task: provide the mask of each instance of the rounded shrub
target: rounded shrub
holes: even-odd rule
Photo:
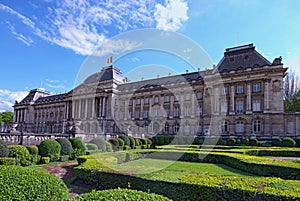
[[[64,138],[59,138],[55,140],[60,144],[61,148],[61,150],[60,154],[63,155],[69,155],[73,150],[72,145],[68,139]]]
[[[130,141],[128,137],[128,136],[123,135],[118,137],[124,140],[124,145],[130,146]]]
[[[89,193],[83,194],[79,196],[72,199],[72,201],[79,201],[100,200],[109,200],[128,201],[137,201],[135,200],[144,201],[154,200],[165,201],[169,201],[170,199],[161,195],[156,194],[152,193],[148,193],[136,190],[127,189],[123,189],[117,188],[119,189],[113,189],[100,191],[96,191],[94,190]]]
[[[119,143],[117,139],[113,138],[111,139],[109,139],[109,141],[112,145],[117,147],[118,145],[119,147]]]
[[[236,144],[236,139],[234,138],[228,138],[226,142],[226,145],[231,146],[235,146]]]
[[[106,143],[104,139],[99,137],[97,138],[92,139],[89,143],[95,144],[98,148],[100,151],[101,149],[103,153],[104,152],[106,151]]]
[[[273,137],[275,138],[272,138],[272,146],[281,146],[282,145],[282,141],[281,138],[277,137]]]
[[[68,140],[71,142],[73,150],[73,153],[75,153],[74,157],[75,155],[75,157],[79,156],[84,155],[86,154],[86,150],[87,150],[84,142],[79,138],[72,138]]]
[[[33,155],[37,155],[39,152],[39,150],[37,146],[35,145],[31,145],[26,147],[30,154]]]
[[[46,201],[59,200],[69,200],[68,195],[69,197],[68,189],[62,180],[55,176],[48,173],[43,170],[34,169],[17,166],[2,166],[0,169],[0,184],[1,188],[0,195],[0,200],[42,200]]]
[[[147,139],[145,138],[141,138],[140,140],[142,144],[143,145],[147,145]]]
[[[289,137],[284,137],[286,138],[283,138],[282,142],[282,146],[285,147],[295,147],[296,145],[296,144],[295,140]]]
[[[130,141],[130,147],[131,149],[135,149],[136,144],[135,143],[135,138],[134,138],[130,136],[128,137]]]
[[[113,151],[112,144],[111,143],[106,141],[105,144],[106,142],[106,151],[108,152],[112,152]]]
[[[88,143],[87,142],[86,147],[88,150],[97,150],[98,148],[96,144]]]
[[[249,141],[249,145],[252,146],[257,146],[259,142],[258,141],[256,138],[250,138]]]
[[[120,138],[117,138],[119,145],[120,146],[124,146],[125,144],[124,140]]]
[[[7,145],[1,138],[0,140],[0,158],[3,157],[8,157],[9,153],[9,150]]]
[[[249,145],[249,139],[247,138],[242,138],[241,141],[241,145]]]
[[[50,157],[54,155],[60,155],[61,149],[61,145],[56,141],[51,139],[47,139],[43,141],[42,141],[39,147],[39,152],[42,157],[48,157],[46,156]]]
[[[9,157],[17,158],[16,159],[16,163],[20,165],[25,166],[31,165],[31,156],[29,152],[25,146],[21,145],[12,145],[10,146],[9,147]]]

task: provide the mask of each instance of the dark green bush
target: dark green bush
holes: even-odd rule
[[[141,138],[140,140],[142,144],[143,145],[147,145],[147,139],[145,138]]]
[[[242,138],[241,141],[241,145],[249,145],[249,139],[247,138]]]
[[[297,139],[294,139],[296,143],[297,147],[300,147],[300,138],[295,138]]]
[[[31,155],[37,155],[39,152],[39,150],[37,146],[35,145],[31,145],[26,147]]]
[[[258,144],[258,140],[255,138],[250,138],[249,141],[249,145],[252,146],[257,146]]]
[[[130,144],[131,149],[135,149],[136,144],[135,143],[135,138],[134,138],[130,136],[127,138],[129,138]]]
[[[91,143],[97,145],[98,149],[101,150],[103,151],[101,152],[106,152],[106,144],[104,139],[99,137],[97,138],[92,139],[89,143]]]
[[[151,146],[152,142],[151,139],[147,138],[145,138],[147,141],[148,146],[150,144]]]
[[[171,200],[166,197],[152,193],[148,193],[140,191],[127,189],[123,189],[117,188],[119,189],[113,189],[100,191],[96,191],[94,190],[89,193],[84,194],[73,198],[72,201],[92,201],[96,200],[103,201],[107,200],[126,201],[166,201]]]
[[[118,137],[124,140],[124,145],[130,146],[130,141],[128,137],[129,136],[122,135]]]
[[[17,158],[16,159],[16,163],[19,165],[26,166],[31,165],[31,156],[29,152],[25,146],[21,145],[12,145],[10,146],[9,147],[9,157]]]
[[[273,145],[269,142],[262,142],[260,145],[263,147],[271,147]]]
[[[235,146],[236,144],[236,139],[234,138],[228,138],[226,142],[226,145],[231,146]]]
[[[68,139],[64,138],[59,138],[55,140],[61,145],[61,150],[60,154],[63,155],[69,155],[73,150],[72,145]]]
[[[88,143],[87,142],[86,147],[88,150],[97,150],[98,148],[96,144]]]
[[[42,141],[39,147],[39,154],[43,157],[48,157],[46,156],[51,157],[53,155],[60,155],[61,149],[61,145],[56,141],[51,139],[47,139],[43,141]]]
[[[8,147],[5,142],[1,139],[0,140],[0,158],[3,157],[8,157],[9,153],[9,151]]]
[[[293,139],[289,137],[285,137],[282,141],[282,146],[285,147],[295,147],[296,145],[295,139],[294,141]]]
[[[220,137],[217,142],[217,145],[225,145],[226,141],[224,143],[224,140]],[[202,144],[203,144],[203,143],[202,142]]]
[[[62,180],[55,176],[48,173],[43,170],[39,170],[30,168],[26,168],[18,166],[4,166],[0,168],[0,184],[1,188],[0,193],[0,200],[35,200],[52,201],[69,200],[69,196],[68,189]]]
[[[85,145],[83,141],[79,138],[72,138],[68,140],[71,142],[73,150],[73,153],[77,153],[72,156],[78,157],[77,156],[85,155],[86,154],[86,150],[87,150]]]
[[[277,137],[273,137],[275,138],[272,138],[272,145],[275,146],[281,146],[282,144],[282,142],[281,138]]]
[[[16,159],[15,158],[3,157],[4,158],[0,158],[0,165],[15,165],[16,163]]]
[[[112,152],[113,151],[112,144],[111,143],[106,141],[106,151],[108,152]]]
[[[42,156],[36,154],[32,155],[32,159],[31,157],[32,164],[36,165],[37,164],[40,162],[41,158],[41,157]]]
[[[119,145],[120,146],[124,146],[125,144],[124,140],[120,138],[117,138]]]
[[[119,143],[117,139],[113,138],[111,139],[109,139],[109,141],[111,144],[115,146],[119,146]]]

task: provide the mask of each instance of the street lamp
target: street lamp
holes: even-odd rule
[[[106,129],[106,123],[107,121],[106,116],[99,116],[98,119],[99,122],[100,120],[102,128],[102,132],[104,136],[104,139],[107,140],[106,131],[105,127]]]

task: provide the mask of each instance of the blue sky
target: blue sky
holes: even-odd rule
[[[255,45],[257,50],[271,62],[275,57],[282,56],[285,65],[291,67],[300,75],[300,58],[300,1],[294,0],[254,0],[250,1],[236,0],[149,0],[145,1],[135,0],[128,1],[120,0],[102,0],[98,1],[70,0],[0,0],[0,63],[1,67],[0,96],[0,111],[10,110],[14,100],[21,100],[31,88],[42,88],[55,93],[65,92],[73,89],[77,75],[85,62],[89,60],[95,49],[106,43],[112,38],[126,32],[148,28],[156,28],[160,30],[173,31],[187,37],[192,40],[204,49],[211,59],[213,64],[217,64],[222,57],[225,48],[251,43]],[[165,66],[176,72],[181,73],[190,68],[188,63],[170,55],[153,51],[145,51],[141,52],[134,52],[115,63],[125,74],[138,66],[156,65]],[[130,46],[130,44],[120,44],[111,47],[111,51]],[[95,63],[95,69],[101,69],[102,63]]]

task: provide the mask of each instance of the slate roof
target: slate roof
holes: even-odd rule
[[[251,68],[256,67],[260,67],[268,65],[271,65],[271,62],[269,61],[259,53],[255,50],[255,46],[252,45],[254,44],[247,44],[249,45],[245,45],[231,48],[227,48],[225,52],[224,51],[224,56],[221,60],[217,66],[217,70],[220,72],[228,72],[233,70],[237,70],[244,69],[251,67]]]
[[[120,81],[118,82],[123,82],[124,78],[121,71],[117,68],[114,66],[112,65],[104,68],[99,72],[93,74],[86,79],[85,80],[83,83],[86,84],[90,84],[97,83],[103,81],[110,80],[114,79]]]
[[[18,103],[20,104],[24,104],[32,102],[30,101],[34,101],[40,96],[46,96],[51,94],[48,92],[43,91],[45,90],[39,89],[32,89],[29,93],[23,100]]]
[[[64,99],[64,95],[66,94],[55,94],[57,95],[52,95],[38,98],[35,102],[36,104],[50,102],[58,102],[63,100]]]

